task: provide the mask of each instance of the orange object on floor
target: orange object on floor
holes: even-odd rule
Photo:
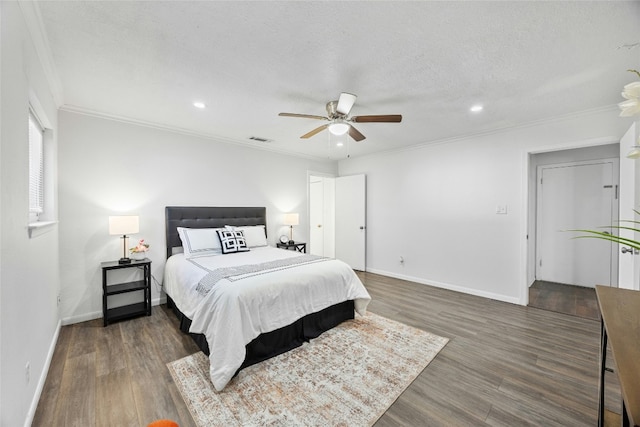
[[[179,427],[179,426],[176,422],[166,419],[162,419],[160,420],[156,420],[151,423],[146,427]]]

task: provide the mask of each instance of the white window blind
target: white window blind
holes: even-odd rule
[[[43,212],[44,204],[44,161],[43,150],[44,130],[34,114],[30,111],[29,116],[29,208],[30,218],[37,220],[39,215]]]

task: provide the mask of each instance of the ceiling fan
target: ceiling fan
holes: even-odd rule
[[[331,133],[335,135],[342,135],[348,132],[349,136],[358,142],[364,140],[365,136],[354,127],[351,123],[370,123],[374,122],[397,123],[402,121],[402,115],[375,115],[355,116],[349,117],[349,113],[353,106],[357,97],[355,95],[343,92],[337,101],[331,101],[326,104],[327,116],[323,116],[291,113],[279,113],[279,116],[304,118],[308,118],[328,121],[329,123],[320,126],[301,136],[302,139],[307,139],[328,128]]]

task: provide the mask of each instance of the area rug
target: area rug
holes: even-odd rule
[[[166,364],[197,426],[371,426],[393,403],[447,343],[447,339],[368,312],[366,316],[347,321],[308,343],[284,354],[244,369],[220,392],[216,392],[210,380],[208,357],[200,352]]]

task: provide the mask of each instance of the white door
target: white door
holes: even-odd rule
[[[338,177],[335,181],[335,250],[336,258],[345,262],[355,270],[365,271],[366,225],[366,186],[365,175],[354,175],[352,176]]]
[[[335,243],[335,228],[334,224],[335,212],[335,177],[309,175],[309,239],[307,250],[311,254],[333,258],[335,255],[334,249]]]
[[[597,284],[608,285],[613,284],[612,271],[612,243],[598,239],[574,239],[578,233],[566,231],[574,229],[591,229],[612,224],[613,217],[616,187],[613,160],[557,165],[539,166],[538,171],[538,210],[536,279],[574,285],[593,287]]]
[[[311,176],[309,184],[309,213],[310,217],[309,224],[309,253],[320,256],[324,256],[324,244],[323,221],[324,202],[323,179],[320,177]]]
[[[638,182],[640,169],[637,164],[640,160],[636,160],[625,158],[633,145],[635,145],[638,137],[638,126],[635,122],[620,141],[620,189],[619,212],[619,220],[640,220],[633,212],[634,209],[638,210],[640,184]],[[628,246],[621,244],[615,244],[618,251],[619,261],[618,269],[619,275],[619,287],[622,288],[640,290],[640,256],[627,250]],[[639,234],[628,230],[620,230],[620,236],[636,240],[640,238]],[[632,228],[638,228],[637,224]],[[621,252],[625,247],[625,253]]]

